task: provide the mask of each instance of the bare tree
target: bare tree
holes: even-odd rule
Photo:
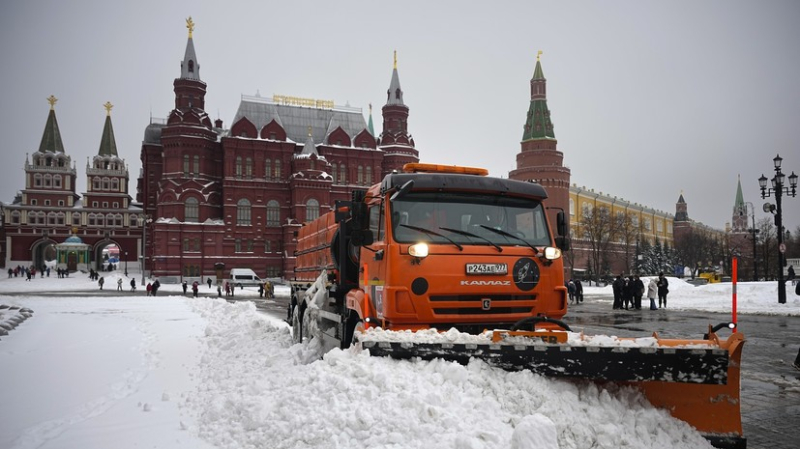
[[[777,279],[777,262],[775,252],[777,249],[777,239],[776,228],[771,217],[766,217],[761,219],[757,223],[757,227],[760,232],[758,233],[762,259],[761,265],[766,279]]]
[[[639,236],[639,228],[630,215],[623,213],[618,213],[614,224],[615,230],[615,237],[622,247],[622,253],[624,258],[625,270],[626,273],[632,273],[631,266],[632,254],[635,250],[635,246]]]
[[[599,207],[597,208],[585,208],[580,216],[578,229],[581,237],[588,244],[590,266],[594,268],[595,282],[600,279],[599,275],[605,273],[608,262],[604,257],[608,252],[611,242],[616,231],[615,224],[607,207]]]

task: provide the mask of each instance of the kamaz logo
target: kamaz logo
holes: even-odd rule
[[[474,280],[466,281],[468,280],[463,280],[459,282],[461,286],[511,286],[511,281],[506,280],[502,281],[498,280],[493,281],[485,280]]]

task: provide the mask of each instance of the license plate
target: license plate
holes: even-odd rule
[[[466,265],[466,274],[471,275],[504,275],[508,273],[508,268],[507,264],[503,263],[492,264],[476,263],[470,263]]]

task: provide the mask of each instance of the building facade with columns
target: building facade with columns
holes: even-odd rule
[[[140,249],[142,229],[140,223],[141,209],[132,203],[132,197],[128,194],[129,174],[125,161],[118,156],[111,118],[111,103],[104,104],[107,113],[101,136],[98,154],[86,166],[87,191],[80,195],[76,192],[77,167],[65,150],[55,111],[56,98],[52,95],[48,100],[50,107],[39,149],[24,161],[25,186],[10,204],[2,204],[4,247],[3,261],[5,267],[33,267],[40,270],[46,267],[78,270],[101,269],[104,262],[103,250],[115,244],[120,250],[120,261],[136,264]],[[69,251],[59,254],[58,245],[77,242],[85,245],[86,251]]]
[[[404,100],[398,74],[396,55],[385,104],[382,109],[383,130],[379,137],[374,134],[371,114],[367,125],[361,109],[337,105],[332,101],[276,95],[272,97],[242,96],[238,110],[229,128],[224,128],[221,120],[210,121],[205,106],[206,83],[200,78],[200,66],[194,46],[191,21],[187,21],[189,35],[179,77],[174,80],[175,107],[166,120],[153,122],[146,128],[141,153],[143,169],[137,188],[137,200],[141,202],[146,218],[146,272],[165,281],[209,277],[225,278],[232,268],[252,268],[261,278],[291,277],[294,271],[296,235],[301,225],[331,210],[337,200],[349,200],[354,189],[362,189],[379,181],[385,173],[401,169],[404,164],[419,161],[419,154],[408,128],[409,109]]]

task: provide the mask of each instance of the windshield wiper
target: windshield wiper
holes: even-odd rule
[[[463,251],[463,247],[461,245],[444,235],[428,229],[410,225],[404,224],[398,224],[400,226],[421,232],[431,236],[431,235],[441,237],[445,239],[457,247],[461,251]]]
[[[527,241],[517,236],[502,230],[493,228],[485,225],[478,225],[483,228],[491,231],[506,237],[514,239],[523,243],[529,247],[533,250],[534,254],[538,254],[538,249],[532,245]]]
[[[496,248],[499,252],[503,251],[501,247],[495,243],[488,239],[482,236],[477,235],[469,232],[450,228],[444,227],[440,227],[439,229],[466,236],[480,239],[485,241]]]

